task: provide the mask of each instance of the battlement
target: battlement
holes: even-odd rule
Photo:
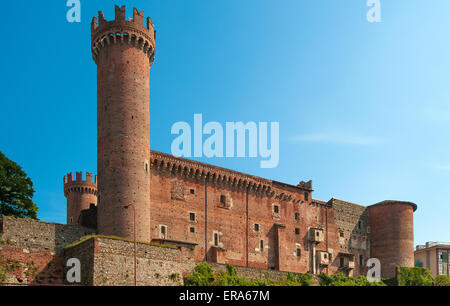
[[[124,6],[120,7],[115,4],[115,19],[111,21],[107,21],[102,11],[99,10],[98,17],[93,17],[91,24],[92,52],[94,61],[97,62],[97,58],[101,49],[112,44],[125,43],[134,46],[139,49],[143,50],[145,54],[149,57],[150,63],[153,63],[154,58],[155,40],[155,35],[154,24],[149,16],[146,21],[146,26],[143,25],[144,16],[143,11],[139,12],[135,7],[133,10],[133,17],[126,21],[126,7]]]
[[[83,180],[83,172],[76,172],[74,181],[73,177],[73,173],[69,173],[63,177],[64,192],[67,197],[67,193],[72,192],[92,193],[95,194],[97,193],[97,176],[92,174],[93,173],[86,172],[86,178],[87,179]]]

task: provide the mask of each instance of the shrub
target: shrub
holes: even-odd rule
[[[409,268],[407,267],[398,267],[397,272],[398,286],[431,286],[433,283],[433,278],[430,270],[424,268],[418,267]]]
[[[208,263],[204,262],[196,265],[192,273],[186,277],[184,278],[184,282],[185,286],[210,286],[215,282],[216,278],[216,277],[212,268]]]
[[[250,279],[243,277],[239,277],[234,266],[227,264],[225,271],[222,271],[215,275],[213,270],[208,263],[199,263],[194,269],[192,273],[185,277],[184,282],[185,286],[309,286],[313,284],[311,274],[300,274],[288,273],[286,277],[276,281],[269,278],[269,273],[265,273],[263,277],[254,279]]]
[[[364,276],[360,276],[356,278],[346,276],[342,273],[338,273],[330,276],[322,272],[319,276],[319,284],[322,286],[385,286],[386,284],[379,282],[371,282]]]
[[[6,274],[2,269],[0,266],[0,283],[5,282],[7,278]]]
[[[435,285],[438,286],[450,286],[450,278],[444,275],[438,275],[440,276],[436,276],[435,281]]]

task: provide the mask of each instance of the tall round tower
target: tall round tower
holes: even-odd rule
[[[395,201],[385,201],[369,206],[370,228],[370,257],[379,259],[381,264],[381,276],[384,278],[390,278],[395,276],[395,268],[401,266],[410,267],[414,267],[414,241],[413,218],[413,212],[417,209],[417,205],[411,202]]]
[[[133,9],[133,19],[126,20],[125,6],[115,6],[115,20],[107,21],[101,11],[97,20],[94,16],[91,26],[93,60],[97,65],[97,105],[98,135],[97,150],[99,203],[98,208],[98,230],[99,234],[133,237],[134,225],[134,209],[136,217],[136,238],[141,241],[150,241],[150,179],[149,175],[150,143],[150,68],[153,62],[155,49],[155,35],[154,26],[150,18],[147,18],[146,27],[143,26],[143,13]]]
[[[93,178],[93,175],[90,173],[86,173],[86,180],[83,180],[82,176],[82,172],[76,172],[76,177],[73,181],[73,173],[66,174],[68,175],[63,177],[64,194],[67,199],[67,224],[76,224],[80,225],[80,215],[82,210],[89,209],[93,204],[93,206],[97,205],[97,177]]]

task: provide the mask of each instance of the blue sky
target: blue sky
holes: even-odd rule
[[[148,1],[117,1],[127,6],[127,14],[130,18],[134,6],[152,18],[157,30],[156,58],[151,73],[151,149],[169,153],[172,140],[171,127],[177,121],[193,122],[193,113],[202,113],[204,121],[280,122],[280,163],[276,169],[260,169],[258,159],[200,159],[213,164],[292,184],[312,178],[315,198],[327,200],[333,197],[368,205],[387,199],[409,200],[419,204],[415,217],[415,244],[427,241],[449,241],[448,218],[450,214],[450,147],[449,143],[450,121],[450,2],[446,0],[425,1],[415,0],[381,0],[382,23],[366,22],[366,0],[244,0],[188,0]],[[82,0],[81,23],[67,23],[65,0],[39,1],[14,0],[3,3],[3,15],[0,22],[3,32],[1,91],[0,150],[22,166],[35,183],[35,200],[40,207],[39,219],[64,223],[66,210],[62,186],[62,176],[71,171],[96,171],[96,67],[90,53],[90,21],[101,9],[108,20],[114,17],[114,2]]]

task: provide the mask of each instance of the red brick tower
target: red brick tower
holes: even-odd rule
[[[414,267],[414,241],[413,218],[413,212],[417,209],[417,205],[411,202],[393,201],[384,201],[369,207],[370,225],[370,257],[379,259],[381,263],[381,274],[383,278],[390,278],[395,276],[395,268],[399,266]]]
[[[133,238],[133,206],[136,211],[136,236],[139,241],[150,241],[150,179],[149,175],[150,143],[150,68],[153,62],[155,46],[155,36],[154,25],[149,17],[146,21],[146,27],[143,26],[143,13],[133,9],[133,19],[126,20],[125,6],[115,6],[115,20],[107,22],[102,12],[99,12],[99,19],[93,18],[91,28],[93,58],[97,65],[97,94],[98,146],[97,150],[99,183],[98,228],[99,234],[112,235]],[[133,205],[128,209],[124,208]]]
[[[73,180],[73,173],[70,173],[63,177],[64,190],[64,194],[67,199],[67,224],[76,224],[80,225],[80,214],[82,210],[89,209],[92,204],[97,206],[97,176],[94,180],[92,173],[86,173],[86,180],[82,180],[82,172],[76,172],[76,178],[77,179]]]

